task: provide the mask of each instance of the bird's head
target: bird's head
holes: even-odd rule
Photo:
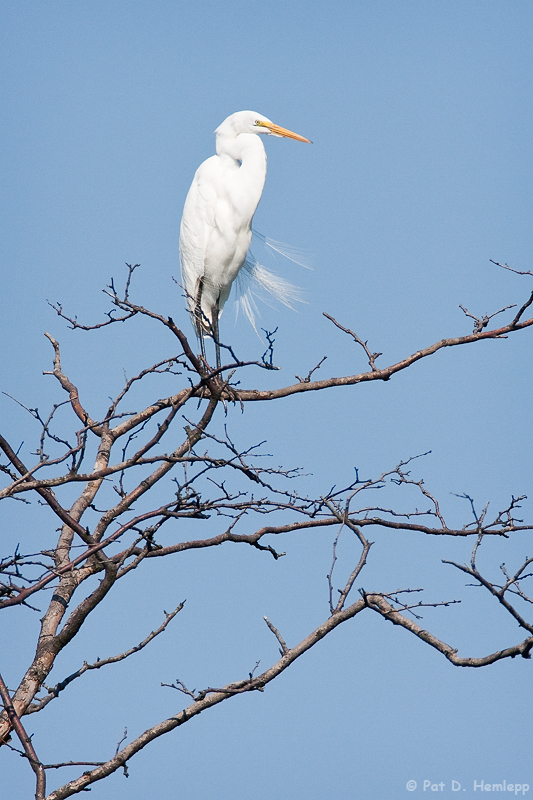
[[[266,134],[281,137],[291,138],[302,142],[311,143],[310,140],[298,134],[277,125],[267,118],[253,111],[242,111],[234,113],[230,116],[216,129],[215,133],[219,136],[226,136],[234,138],[243,133],[251,134]]]

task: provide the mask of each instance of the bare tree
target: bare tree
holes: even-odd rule
[[[262,454],[263,440],[238,448],[230,431],[215,415],[216,410],[252,403],[280,401],[287,396],[384,380],[443,349],[512,336],[533,325],[526,312],[533,302],[533,292],[505,325],[491,329],[491,319],[514,308],[510,305],[480,319],[463,308],[474,323],[474,332],[437,341],[391,365],[378,369],[378,356],[358,335],[326,313],[326,318],[364,352],[370,369],[361,373],[317,380],[314,376],[324,359],[294,384],[274,389],[243,389],[238,379],[250,365],[274,371],[273,333],[267,333],[267,351],[255,362],[242,361],[231,347],[222,344],[226,365],[214,370],[195,351],[174,321],[132,302],[129,291],[135,266],[130,266],[124,292],[107,287],[113,308],[103,322],[85,326],[56,306],[55,311],[73,328],[89,331],[144,317],[165,328],[177,352],[129,378],[102,418],[91,413],[72,378],[63,371],[59,343],[47,333],[53,352],[53,375],[65,396],[44,416],[35,408],[26,408],[41,427],[35,450],[27,457],[0,434],[4,483],[0,499],[23,500],[36,495],[60,523],[58,535],[50,525],[46,543],[38,553],[8,552],[0,562],[0,609],[45,604],[34,656],[16,687],[9,689],[0,676],[0,692],[4,710],[0,718],[0,743],[23,756],[35,774],[37,800],[58,800],[72,796],[121,769],[150,742],[184,724],[204,710],[245,692],[261,691],[297,659],[337,627],[360,613],[374,612],[425,642],[456,666],[479,667],[519,655],[528,659],[533,645],[533,623],[526,618],[532,600],[527,589],[533,557],[510,569],[502,565],[499,578],[480,573],[477,556],[486,539],[508,540],[515,533],[533,529],[516,516],[523,497],[511,497],[506,508],[490,517],[486,508],[479,514],[468,495],[471,516],[460,529],[447,524],[436,498],[421,480],[412,476],[412,457],[370,479],[357,476],[343,487],[325,490],[321,496],[308,496],[295,488],[299,470],[270,467]],[[122,739],[107,761],[41,763],[38,745],[27,732],[27,716],[42,712],[84,674],[123,660],[149,645],[183,609],[183,601],[144,640],[121,653],[79,667],[76,671],[51,685],[48,680],[58,655],[70,645],[91,613],[110,596],[117,582],[152,559],[166,559],[192,549],[213,548],[225,542],[257,549],[258,555],[280,559],[279,536],[319,528],[332,528],[332,559],[328,565],[329,609],[320,625],[291,647],[271,620],[264,618],[279,647],[279,659],[259,674],[258,667],[227,685],[191,690],[179,679],[169,685],[187,698],[173,715],[137,734],[127,745]],[[458,656],[458,650],[420,626],[417,608],[452,604],[456,599],[425,603],[417,599],[420,589],[384,587],[370,591],[360,588],[360,579],[371,552],[370,532],[383,528],[435,537],[461,537],[473,540],[469,564],[450,562],[496,600],[523,632],[513,645],[480,657]],[[339,586],[336,576],[339,536],[348,530],[358,544],[359,554]],[[410,511],[375,503],[376,493],[392,483],[418,495]],[[187,541],[180,534],[180,522],[216,518],[217,535]],[[46,794],[47,771],[69,766],[83,768],[79,776]],[[136,388],[148,382],[152,400],[133,412],[124,408]],[[181,384],[177,393],[156,400],[157,380],[170,373]],[[174,544],[162,544],[159,533],[164,525],[177,529]],[[70,423],[58,422],[58,409],[70,408]]]

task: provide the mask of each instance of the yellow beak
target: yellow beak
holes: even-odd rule
[[[273,123],[261,121],[257,120],[256,125],[257,125],[267,128],[270,134],[274,135],[274,136],[290,138],[303,142],[308,143],[312,143],[310,140],[300,135],[289,130],[279,126]]]

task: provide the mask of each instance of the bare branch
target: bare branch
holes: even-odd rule
[[[388,380],[395,374],[408,368],[416,362],[432,355],[444,348],[452,347],[484,341],[491,339],[501,339],[514,332],[533,326],[533,318],[520,322],[513,322],[500,328],[492,330],[485,330],[465,336],[460,336],[443,339],[414,353],[406,358],[384,369],[373,368],[370,372],[353,375],[327,379],[320,381],[300,382],[294,385],[266,391],[252,390],[236,390],[236,396],[239,401],[246,402],[253,402],[277,399],[308,391],[319,391],[329,388],[352,385],[375,380]]]
[[[404,628],[443,654],[450,662],[456,666],[477,668],[488,665],[505,658],[514,658],[517,654],[525,658],[530,658],[530,651],[533,646],[533,636],[529,637],[519,644],[493,653],[484,657],[478,658],[469,657],[465,658],[457,656],[457,650],[446,644],[427,631],[421,628],[414,622],[405,617],[395,609],[391,605],[385,598],[385,595],[377,594],[365,594],[369,607],[381,614],[384,618]]]
[[[480,667],[502,659],[519,655],[527,657],[533,644],[533,636],[516,646],[479,658],[462,658],[457,656],[457,651],[420,627],[413,621],[405,617],[390,604],[385,595],[365,592],[363,598],[339,612],[332,615],[295,647],[286,650],[278,661],[260,675],[235,682],[218,689],[209,688],[199,692],[188,690],[180,679],[174,684],[165,684],[190,696],[193,701],[189,706],[168,719],[146,730],[107,762],[91,771],[85,772],[78,778],[64,785],[50,794],[46,800],[63,800],[83,790],[93,783],[103,779],[121,767],[150,742],[187,722],[207,709],[239,694],[254,691],[260,691],[306,652],[341,624],[354,617],[366,608],[370,608],[395,624],[401,626],[439,651],[455,666]]]
[[[516,621],[519,625],[533,635],[533,625],[527,622],[507,600],[504,595],[506,590],[493,584],[481,575],[474,564],[470,566],[459,564],[451,560],[443,559],[443,562],[451,565],[463,572],[470,575],[492,594]],[[479,542],[479,540],[476,544],[476,549]],[[531,638],[533,642],[533,636]]]
[[[83,666],[62,681],[58,683],[53,687],[48,687],[43,684],[44,688],[48,690],[48,695],[31,705],[26,712],[26,714],[35,713],[42,710],[51,700],[56,698],[68,685],[88,671],[98,669],[104,666],[122,661],[145,647],[156,637],[165,630],[168,625],[172,620],[182,609],[185,601],[183,601],[172,613],[165,613],[165,620],[156,630],[151,632],[141,643],[120,654],[103,659],[99,659],[95,662],[90,664],[85,661]]]
[[[381,353],[372,353],[369,349],[366,342],[360,339],[354,332],[338,323],[334,318],[325,312],[323,312],[323,316],[330,320],[335,326],[352,337],[356,343],[362,347],[367,356],[369,365],[373,373],[378,371],[375,365],[376,359],[383,354]]]
[[[14,707],[9,693],[1,675],[0,676],[0,695],[9,720],[19,739],[36,777],[36,783],[35,800],[44,800],[46,792],[46,778],[43,766],[41,762],[38,758],[32,743],[31,739],[26,732]]]
[[[466,316],[467,316],[474,320],[474,333],[480,332],[487,327],[491,319],[496,316],[511,308],[516,307],[516,304],[508,305],[497,311],[489,315],[485,315],[481,318],[475,317],[477,316],[471,314],[464,306],[460,304],[459,306]]]
[[[270,621],[265,615],[264,619],[268,627],[277,639],[280,645],[280,654],[285,655],[289,649],[286,644],[281,635],[277,629]]]
[[[308,374],[305,378],[301,378],[299,375],[295,375],[299,382],[304,383],[309,383],[312,375],[316,371],[320,368],[322,364],[327,358],[325,355],[318,363],[315,367],[310,370]]]
[[[526,615],[533,602],[529,579],[533,577],[533,558],[525,558],[518,568],[510,569],[498,556],[497,583],[478,569],[480,549],[488,537],[507,538],[533,530],[533,524],[518,517],[523,496],[513,496],[505,509],[495,513],[487,503],[480,512],[469,494],[457,495],[468,501],[467,522],[460,528],[448,527],[435,493],[411,473],[416,455],[372,477],[361,477],[357,468],[345,481],[327,477],[326,492],[307,495],[300,485],[306,476],[302,468],[277,467],[258,432],[255,444],[242,446],[226,424],[231,404],[278,399],[305,392],[388,379],[444,348],[501,338],[533,326],[533,319],[521,321],[533,301],[533,292],[507,325],[491,330],[492,319],[514,307],[510,305],[479,319],[462,306],[464,314],[474,321],[474,334],[442,339],[381,370],[366,341],[325,313],[326,318],[364,351],[369,367],[366,373],[314,380],[326,357],[293,385],[259,390],[242,388],[239,371],[252,366],[273,370],[274,331],[265,331],[268,346],[260,361],[242,361],[230,345],[222,345],[230,363],[213,370],[172,320],[130,300],[132,276],[138,265],[129,265],[124,290],[118,293],[113,280],[105,291],[113,307],[104,322],[83,326],[56,304],[55,310],[71,327],[92,330],[141,316],[170,336],[175,355],[138,370],[108,402],[103,418],[80,401],[78,387],[62,370],[59,343],[47,334],[54,350],[53,375],[64,400],[44,412],[19,402],[40,426],[28,456],[0,436],[2,455],[0,500],[33,498],[53,511],[58,531],[41,529],[43,544],[10,548],[0,562],[0,609],[25,604],[38,593],[42,609],[34,655],[14,692],[6,690],[0,721],[0,744],[6,743],[11,729],[18,733],[37,780],[39,798],[44,798],[44,770],[79,766],[85,772],[50,794],[48,800],[58,800],[89,789],[90,785],[127,766],[128,760],[150,742],[219,703],[246,692],[261,691],[296,660],[337,627],[367,609],[400,626],[441,653],[455,666],[477,667],[519,655],[528,659],[533,645],[533,625]],[[121,578],[145,567],[148,560],[231,543],[252,547],[277,559],[285,555],[276,544],[281,536],[321,532],[334,540],[329,579],[329,617],[294,647],[288,647],[278,629],[265,617],[265,622],[279,645],[280,659],[258,675],[259,661],[240,681],[191,691],[180,678],[168,685],[187,697],[189,705],[126,743],[126,732],[106,761],[61,761],[44,766],[28,748],[32,743],[19,722],[24,715],[41,711],[71,683],[89,671],[120,662],[147,646],[183,607],[183,603],[137,645],[121,653],[82,666],[52,687],[46,683],[59,655]],[[362,597],[347,605],[369,558],[368,526],[399,538],[407,531],[406,544],[423,536],[472,538],[470,564],[453,564],[496,599],[503,610],[529,634],[523,642],[479,658],[459,657],[456,650],[419,626],[421,610],[452,606],[460,599],[426,602],[412,596],[414,588],[387,592],[359,590]],[[349,530],[356,539],[350,562],[339,542]],[[134,409],[122,412],[127,397]],[[163,395],[172,377],[172,395]]]

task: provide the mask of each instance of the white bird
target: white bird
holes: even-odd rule
[[[205,360],[204,336],[212,336],[216,346],[217,369],[221,367],[218,321],[233,284],[245,262],[252,235],[251,222],[262,194],[266,175],[266,152],[258,134],[286,137],[309,143],[308,139],[273,123],[267,118],[252,111],[242,111],[230,115],[216,130],[216,154],[202,163],[196,173],[186,199],[180,228],[180,259],[182,279],[189,311],[200,342],[202,354]],[[263,271],[263,287],[278,295],[283,282],[272,280],[272,287],[264,276],[271,274]]]

